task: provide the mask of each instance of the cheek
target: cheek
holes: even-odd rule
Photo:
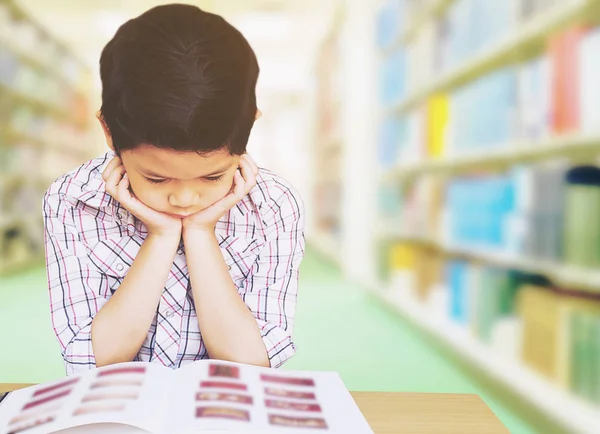
[[[158,205],[165,200],[160,196],[164,196],[159,188],[153,188],[153,185],[149,183],[142,179],[136,178],[130,178],[131,188],[136,197],[142,202],[150,207],[154,208]]]
[[[218,184],[213,186],[207,187],[204,191],[202,195],[206,200],[210,202],[214,202],[222,198],[229,193],[231,189],[233,180],[232,178],[228,178],[219,182]]]
[[[138,199],[151,208],[161,211],[169,211],[172,207],[169,203],[170,188],[166,186],[156,185],[151,184],[140,178],[131,178],[130,180],[132,189]],[[205,208],[211,205],[221,199],[228,194],[232,187],[233,181],[233,177],[229,177],[213,185],[207,184],[198,186],[200,199],[200,208]]]

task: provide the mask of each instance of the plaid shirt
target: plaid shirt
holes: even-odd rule
[[[114,153],[110,152],[85,164],[55,181],[44,195],[43,211],[45,223],[46,261],[53,328],[60,344],[68,375],[96,367],[91,340],[91,325],[94,317],[123,281],[147,234],[146,227],[107,193],[101,175]],[[292,336],[298,284],[298,269],[304,254],[304,207],[296,191],[285,181],[269,171],[260,168],[255,188],[217,222],[215,231],[223,256],[240,296],[255,316],[272,367],[279,367],[296,352]],[[183,243],[180,243],[152,324],[135,360],[156,362],[174,369],[196,360],[208,358],[197,320]]]

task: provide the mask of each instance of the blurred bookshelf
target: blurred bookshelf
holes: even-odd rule
[[[6,274],[43,261],[43,226],[41,205],[44,192],[55,179],[92,157],[94,150],[89,146],[88,125],[91,111],[86,93],[91,83],[91,71],[61,42],[56,39],[14,0],[0,0],[0,274]]]
[[[567,158],[584,162],[600,154],[600,134],[582,134],[576,133],[570,135],[550,138],[538,141],[525,141],[482,152],[476,152],[436,159],[430,159],[410,164],[400,164],[396,167],[385,171],[382,175],[383,180],[396,181],[402,181],[426,174],[437,173],[460,174],[460,172],[468,172],[473,167],[492,169],[505,168],[517,164],[540,162],[554,158]]]
[[[600,419],[600,196],[600,113],[595,102],[600,101],[600,57],[600,0],[509,0],[497,3],[479,0],[387,0],[380,9],[376,25],[376,44],[379,55],[378,217],[378,272],[367,282],[377,297],[533,406],[559,427],[572,432],[594,432]]]
[[[507,34],[483,49],[466,62],[444,72],[431,83],[424,85],[419,89],[413,90],[406,99],[389,109],[400,113],[407,112],[432,95],[458,87],[503,66],[529,58],[543,50],[545,41],[548,35],[566,25],[589,14],[594,10],[595,0],[568,0],[561,2],[554,0],[549,0],[546,4],[554,3],[553,7],[549,7],[531,19],[517,25],[511,30],[511,34]],[[437,2],[448,6],[456,0],[449,1]],[[430,13],[424,15],[429,18],[438,16]],[[418,28],[425,27],[421,17],[420,25]],[[415,34],[416,30],[412,30],[410,34]],[[422,4],[427,5],[428,1]]]
[[[310,239],[311,244],[322,254],[332,261],[339,263],[341,244],[342,218],[341,214],[343,195],[342,174],[343,152],[342,121],[343,100],[339,77],[342,75],[341,66],[341,11],[337,11],[332,20],[331,26],[321,42],[316,59],[315,72],[315,85],[317,98],[315,102],[315,138],[313,146],[313,184],[314,212],[313,221],[315,226]]]
[[[546,259],[540,259],[513,254],[481,248],[457,245],[453,246],[431,238],[407,235],[400,233],[395,234],[391,230],[380,236],[397,242],[418,246],[426,246],[451,258],[461,258],[467,261],[477,262],[505,269],[518,270],[524,273],[544,276],[555,285],[571,288],[573,292],[600,293],[600,269],[566,264]]]
[[[571,396],[567,391],[551,383],[542,375],[515,357],[507,357],[502,348],[495,348],[483,343],[471,334],[470,330],[445,317],[434,307],[417,302],[401,291],[393,290],[373,290],[374,294],[383,300],[397,312],[434,337],[441,340],[452,350],[459,353],[470,362],[476,365],[495,380],[510,385],[519,396],[534,404],[547,414],[551,414],[558,424],[572,432],[594,432],[600,413],[597,407],[585,400]]]

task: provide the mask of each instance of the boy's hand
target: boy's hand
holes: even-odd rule
[[[232,187],[229,193],[221,199],[209,207],[197,213],[183,219],[183,228],[186,230],[203,230],[214,231],[216,223],[223,215],[237,204],[256,184],[256,177],[258,173],[258,167],[254,161],[248,154],[244,154],[240,159],[239,168],[235,173]]]
[[[106,184],[106,191],[127,210],[144,223],[147,228],[149,235],[172,236],[180,237],[182,229],[182,220],[157,211],[149,207],[139,200],[131,190],[127,174],[120,158],[116,156],[107,166],[102,176]]]

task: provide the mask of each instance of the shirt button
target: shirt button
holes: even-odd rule
[[[120,212],[119,210],[119,216],[121,219],[122,220],[126,220],[127,216],[127,213],[125,211],[121,210]]]
[[[118,263],[116,266],[116,268],[118,271],[122,271],[124,269],[124,265],[122,263]]]
[[[177,251],[179,255],[183,255],[184,253],[183,249],[181,248],[180,247]]]
[[[173,310],[169,310],[165,313],[165,317],[170,319],[171,318],[175,315],[174,311]]]

